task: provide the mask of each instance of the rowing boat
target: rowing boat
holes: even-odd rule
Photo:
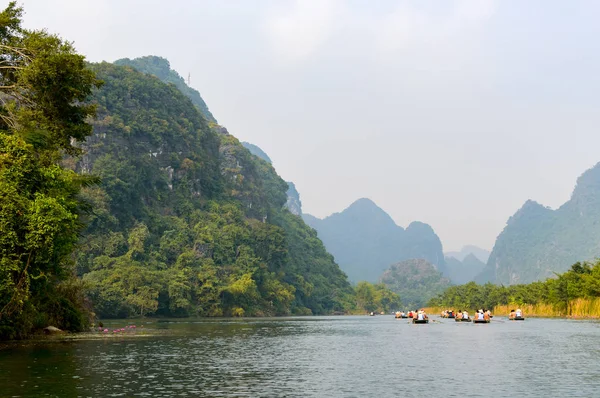
[[[455,322],[472,322],[472,319],[470,318],[465,319],[463,318],[455,318]]]
[[[509,318],[509,320],[518,321],[522,321],[526,319],[523,317],[516,317],[514,318]]]
[[[420,320],[415,318],[413,318],[412,323],[415,324],[426,324],[430,321],[428,319],[424,319]]]
[[[482,319],[475,319],[474,318],[473,323],[490,323],[490,322],[489,318],[488,320]]]

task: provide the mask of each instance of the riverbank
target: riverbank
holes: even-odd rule
[[[491,309],[493,315],[500,317],[507,316],[512,309],[521,309],[525,317],[563,318],[582,319],[596,319],[600,318],[600,298],[592,299],[577,299],[569,301],[567,309],[557,307],[551,304],[519,304],[515,303],[504,305],[499,305]],[[443,311],[451,307],[426,307],[425,310],[428,314],[438,315]],[[466,308],[472,314],[477,310]],[[457,311],[465,308],[453,308]]]
[[[558,308],[550,304],[538,304],[534,305],[526,304],[515,304],[501,305],[494,307],[493,312],[500,314],[509,314],[511,309],[521,309],[526,317],[550,317],[582,319],[593,319],[600,318],[600,298],[592,299],[578,299],[572,300],[562,308]]]

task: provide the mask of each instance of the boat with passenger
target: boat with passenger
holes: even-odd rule
[[[419,310],[414,315],[412,321],[413,324],[427,324],[429,321],[428,317],[424,310]]]
[[[512,309],[509,315],[509,320],[520,321],[526,320],[525,319],[523,315],[523,313],[520,308],[516,310]]]
[[[475,315],[475,319],[473,319],[473,323],[490,323],[490,319],[489,314],[482,309],[480,309]]]
[[[472,322],[472,320],[469,316],[468,311],[464,310],[466,311],[459,310],[455,318],[455,322]]]

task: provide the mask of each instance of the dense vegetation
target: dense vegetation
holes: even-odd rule
[[[402,304],[399,296],[390,290],[383,284],[373,284],[364,281],[358,283],[355,289],[356,293],[356,302],[357,308],[367,312],[379,312],[390,313],[388,312],[399,310]]]
[[[201,114],[203,101],[194,89],[183,94],[176,74],[159,70],[169,65],[150,56],[133,62],[138,67],[151,65],[150,72],[176,84],[169,84],[133,68],[105,63],[90,65],[70,45],[43,31],[34,32],[20,28],[22,10],[12,3],[0,15],[1,81],[0,137],[0,338],[19,338],[50,324],[71,331],[82,331],[90,321],[87,311],[92,308],[101,318],[154,315],[177,316],[250,316],[296,314],[321,314],[369,308],[387,308],[399,299],[382,286],[374,286],[372,294],[356,299],[356,293],[317,236],[316,232],[285,208],[288,184],[279,178],[272,166],[249,152],[223,128],[209,121]]]
[[[442,292],[450,286],[450,280],[446,278],[430,263],[422,259],[406,260],[392,266],[384,272],[380,279],[381,283],[401,297],[403,305],[408,309],[414,309],[422,307],[433,297]]]
[[[592,260],[600,254],[600,163],[580,176],[570,200],[556,210],[552,210],[530,200],[509,219],[505,228],[498,237],[486,267],[476,279],[478,283],[491,282],[501,284],[515,284],[531,282],[548,278],[555,272],[565,272],[568,266],[581,259]]]
[[[532,304],[549,304],[562,314],[571,315],[573,302],[578,299],[591,299],[600,297],[600,260],[594,264],[586,263],[576,263],[567,271],[543,282],[537,282],[507,286],[500,286],[489,283],[481,285],[472,282],[462,285],[450,287],[429,302],[430,306],[454,308],[466,308],[470,309],[481,308],[492,308],[502,305],[514,304],[519,305]]]
[[[12,2],[0,15],[0,168],[0,339],[24,337],[33,329],[53,323],[71,330],[82,330],[88,321],[82,310],[83,302],[81,291],[72,271],[71,254],[77,242],[81,228],[80,216],[84,208],[78,197],[81,187],[94,182],[89,178],[85,178],[58,165],[64,153],[76,155],[79,150],[71,144],[83,140],[93,131],[85,120],[94,113],[94,107],[83,103],[98,83],[93,74],[85,66],[84,58],[76,53],[71,45],[44,31],[32,31],[21,28],[22,9]]]
[[[429,225],[418,222],[411,223],[407,229],[397,226],[389,215],[369,199],[359,199],[340,213],[336,213],[322,220],[307,214],[303,215],[305,222],[316,229],[320,238],[350,280],[355,282],[362,281],[376,282],[382,273],[392,264],[409,259],[422,258],[441,268],[444,266],[444,257],[440,240],[433,230]]]
[[[154,75],[164,82],[174,84],[180,92],[187,96],[198,109],[206,120],[215,123],[217,122],[199,92],[188,86],[183,78],[175,71],[171,69],[169,61],[163,58],[155,56],[147,56],[139,58],[131,59],[126,58],[115,61],[115,65],[130,66],[143,73]]]
[[[94,134],[84,147],[86,155],[73,166],[79,171],[92,173],[102,179],[101,186],[85,190],[85,197],[96,210],[90,218],[77,259],[78,272],[87,284],[98,315],[105,317],[148,315],[186,316],[318,314],[345,310],[353,305],[353,291],[346,278],[311,229],[284,208],[287,184],[278,177],[271,165],[253,156],[232,136],[210,128],[193,103],[175,87],[130,68],[104,63],[90,66],[106,84],[93,95],[98,106],[98,117],[94,124]]]

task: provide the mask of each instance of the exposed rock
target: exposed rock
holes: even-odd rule
[[[57,334],[64,333],[62,330],[57,328],[53,326],[48,326],[43,329],[43,330],[45,334]]]

